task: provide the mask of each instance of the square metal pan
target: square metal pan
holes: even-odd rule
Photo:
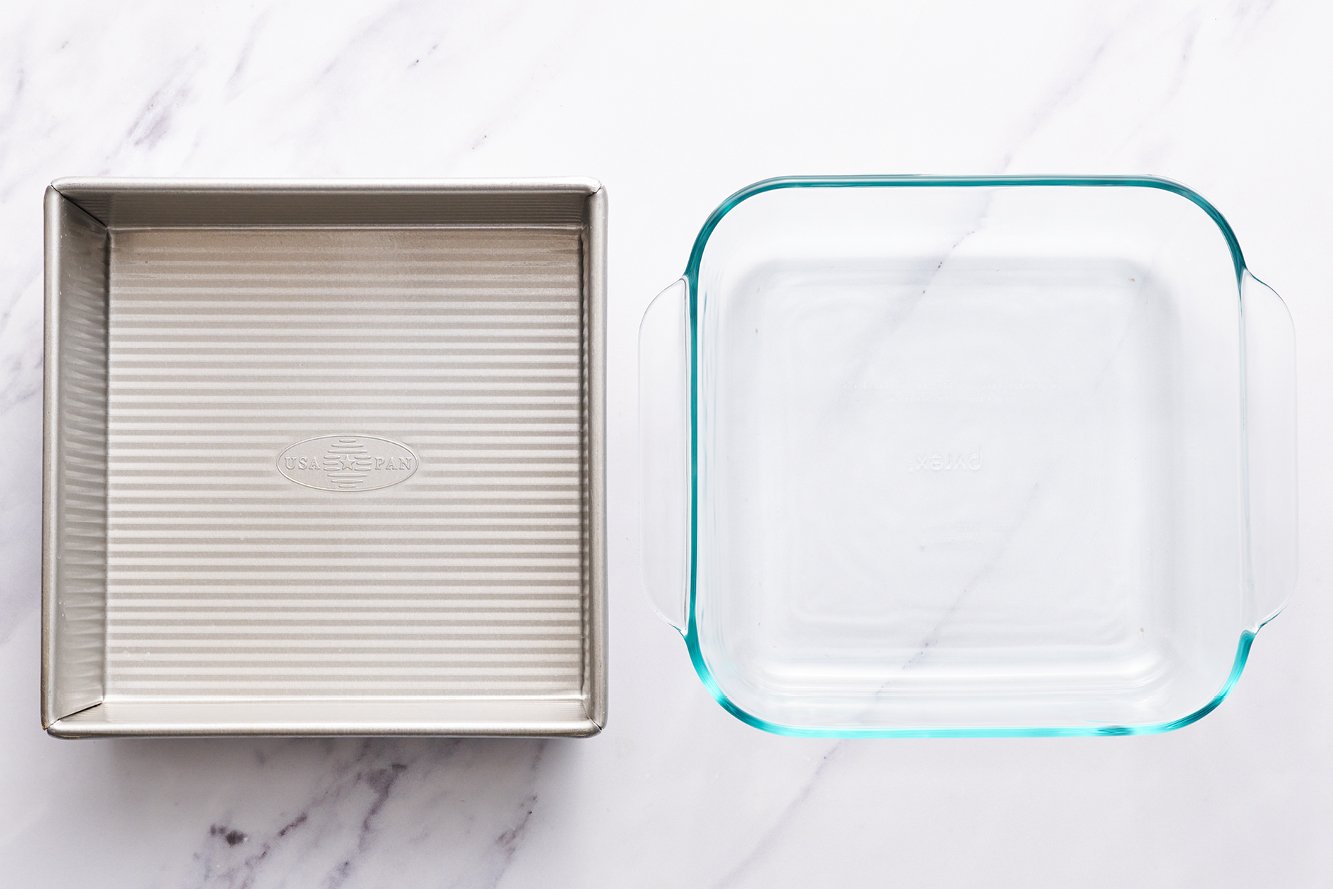
[[[605,198],[596,181],[287,182],[60,180],[46,194],[46,332],[42,722],[57,736],[323,734],[592,735],[606,715],[603,386]]]

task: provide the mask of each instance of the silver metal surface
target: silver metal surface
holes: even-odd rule
[[[606,715],[603,391],[605,195],[595,181],[277,182],[61,180],[48,189],[43,667],[42,724],[55,735],[333,734],[590,735],[601,729]]]

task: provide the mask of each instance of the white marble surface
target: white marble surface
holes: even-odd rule
[[[579,2],[323,4],[14,3],[0,19],[0,618],[0,884],[55,887],[716,886],[1318,887],[1333,881],[1333,645],[1329,602],[1333,411],[1323,387],[1332,379],[1333,119],[1332,7],[1300,0],[818,4],[805,10],[712,2],[640,3]],[[697,226],[719,199],[743,183],[782,172],[1150,172],[1181,179],[1210,197],[1234,223],[1253,268],[1288,298],[1300,334],[1303,576],[1294,605],[1262,634],[1234,696],[1200,724],[1168,736],[1080,740],[823,742],[770,738],[726,716],[691,673],[681,642],[653,616],[639,589],[634,445],[634,329],[648,298],[678,274]],[[611,722],[590,741],[54,741],[38,728],[41,191],[51,178],[68,175],[429,177],[571,173],[599,176],[611,194],[610,333]]]

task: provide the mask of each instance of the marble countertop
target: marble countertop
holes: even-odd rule
[[[1333,467],[1323,458],[1333,419],[1322,385],[1333,376],[1329,252],[1333,239],[1333,68],[1327,50],[1333,7],[1293,0],[822,4],[803,10],[766,4],[573,2],[289,4],[86,3],[7,9],[0,27],[0,490],[0,869],[5,885],[73,887],[730,886],[1316,887],[1333,874],[1333,710],[1333,607],[1330,603]],[[600,177],[610,194],[609,416],[634,416],[636,326],[649,298],[678,275],[698,224],[719,199],[744,183],[775,174],[861,172],[1152,173],[1182,180],[1212,199],[1234,224],[1252,268],[1287,298],[1298,328],[1303,499],[1301,584],[1292,606],[1259,637],[1246,676],[1219,711],[1184,731],[1144,738],[846,742],[782,739],[746,727],[716,706],[693,674],[679,639],[653,615],[638,581],[636,428],[615,418],[610,428],[611,720],[594,740],[164,740],[64,742],[45,737],[38,724],[42,188],[56,176],[448,177],[581,174]]]

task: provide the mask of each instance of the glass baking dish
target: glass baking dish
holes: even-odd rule
[[[778,178],[744,188],[717,207],[697,236],[683,277],[653,301],[640,337],[645,579],[662,613],[683,635],[696,672],[720,704],[750,725],[783,734],[829,736],[1078,735],[1162,732],[1193,723],[1220,704],[1240,676],[1257,630],[1278,613],[1295,584],[1296,509],[1293,329],[1281,298],[1249,273],[1229,223],[1204,198],[1177,183],[1148,177],[910,177]]]

